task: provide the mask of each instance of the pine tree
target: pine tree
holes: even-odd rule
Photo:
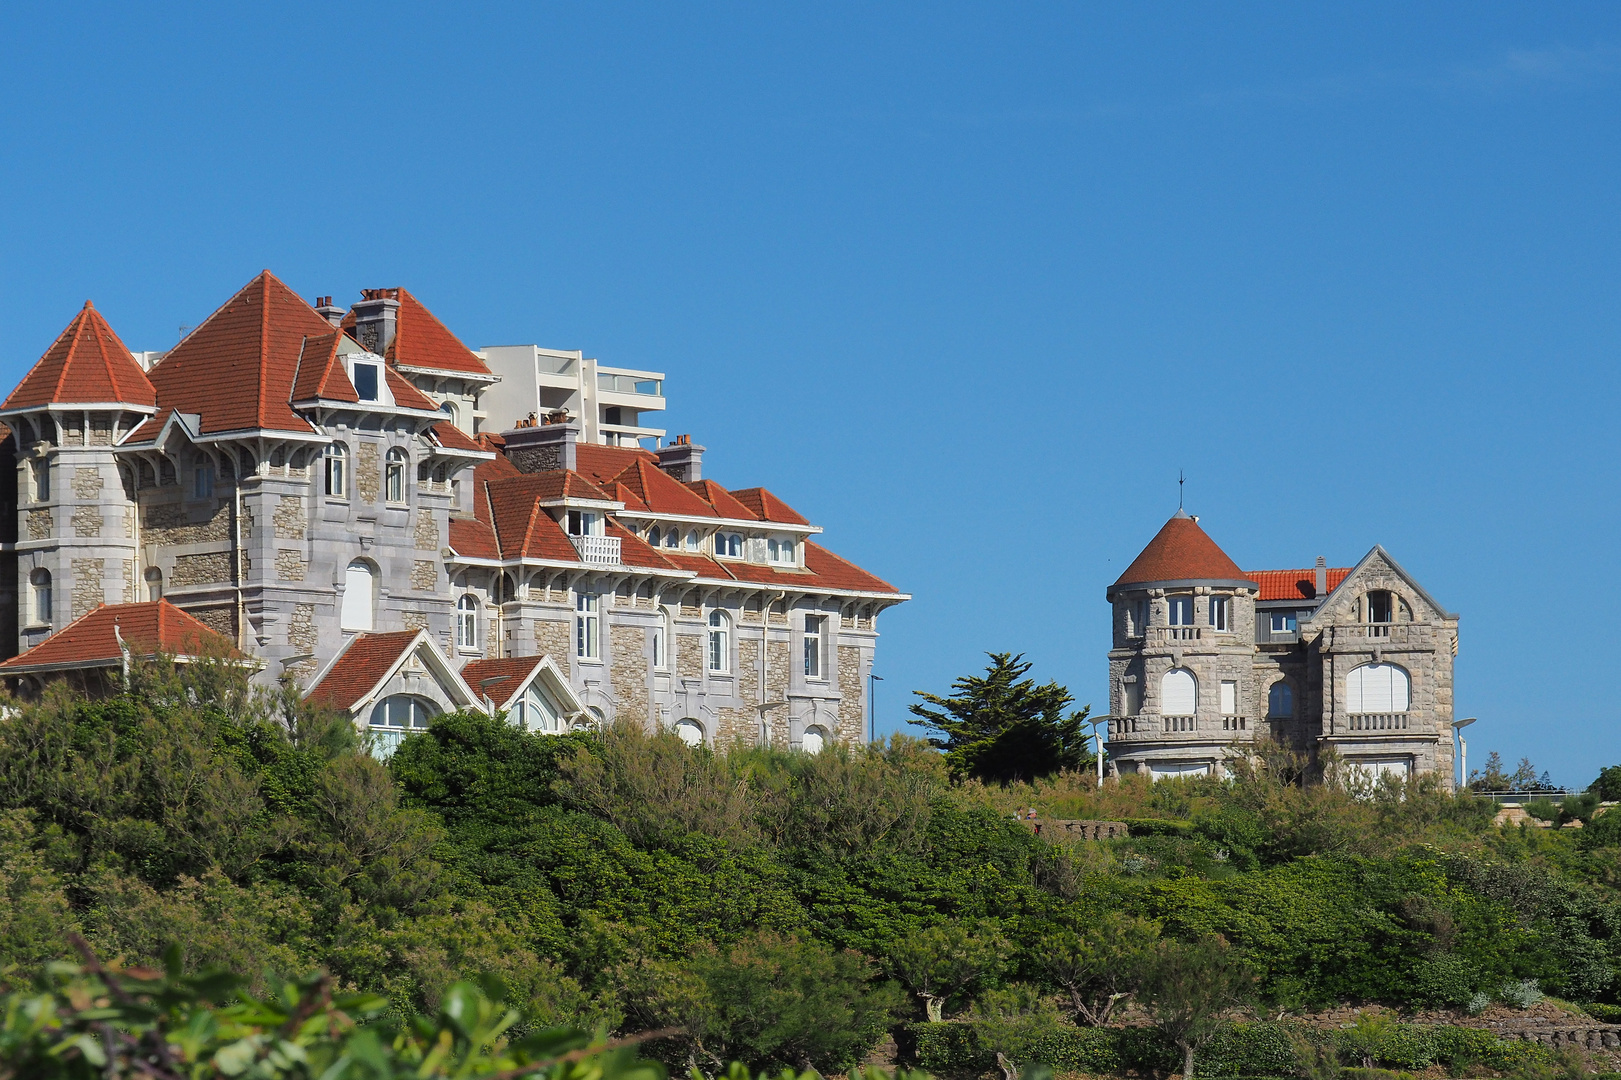
[[[921,719],[908,721],[936,733],[928,742],[943,751],[952,774],[1000,783],[1027,780],[1085,766],[1094,759],[1087,751],[1084,724],[1090,706],[1065,714],[1073,699],[1066,688],[1053,681],[1038,687],[1033,679],[1023,678],[1031,666],[1021,655],[991,653],[986,675],[961,677],[953,683],[953,693],[948,697],[915,691],[927,704],[913,703],[909,710]]]

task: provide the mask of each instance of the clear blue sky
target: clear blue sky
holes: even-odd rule
[[[1457,714],[1476,715],[1471,760],[1494,748],[1578,784],[1621,757],[1616,691],[1617,405],[1621,7],[1594,4],[1118,5],[392,5],[247,6],[19,5],[0,16],[0,374],[9,387],[90,296],[134,349],[164,349],[264,266],[309,297],[404,283],[474,346],[530,341],[669,372],[669,427],[707,445],[706,472],[732,487],[765,484],[826,528],[827,543],[916,596],[880,622],[880,727],[900,727],[910,689],[941,689],[992,650],[1016,651],[1106,711],[1107,586],[1176,506],[1176,472],[1187,470],[1189,509],[1245,568],[1351,563],[1378,541],[1462,618]]]

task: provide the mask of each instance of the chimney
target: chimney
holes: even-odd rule
[[[1315,593],[1318,598],[1325,596],[1328,592],[1327,579],[1326,558],[1318,555],[1315,565]]]
[[[576,449],[582,427],[576,419],[561,422],[518,428],[502,433],[507,457],[521,472],[532,473],[563,470],[575,470],[577,466]]]
[[[338,327],[344,318],[345,310],[334,305],[332,296],[317,297],[314,307],[317,313],[327,320],[333,327]]]
[[[356,318],[355,336],[361,345],[369,351],[381,355],[385,352],[394,339],[397,322],[397,313],[400,306],[396,289],[362,289],[362,300],[353,307]]]
[[[678,436],[667,446],[660,448],[657,453],[661,469],[683,483],[700,481],[702,477],[701,472],[701,460],[705,448],[692,443],[690,434],[683,434]]]

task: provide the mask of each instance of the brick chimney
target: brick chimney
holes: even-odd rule
[[[1322,556],[1317,556],[1315,566],[1315,593],[1318,598],[1325,596],[1328,592],[1327,579],[1326,559]]]
[[[353,307],[356,318],[355,336],[361,345],[369,351],[380,355],[384,353],[395,337],[399,304],[396,289],[362,289],[362,300]]]
[[[532,473],[578,468],[576,450],[581,430],[580,421],[573,419],[561,422],[518,428],[502,433],[508,458],[521,472]]]
[[[675,436],[670,445],[660,448],[657,452],[661,469],[683,483],[698,481],[702,479],[701,470],[701,460],[705,448],[692,443],[690,433]]]
[[[345,314],[345,309],[334,305],[332,296],[317,297],[314,307],[317,313],[324,318],[335,327],[340,326]]]

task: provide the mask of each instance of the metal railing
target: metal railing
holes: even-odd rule
[[[614,566],[620,564],[621,550],[621,541],[619,537],[588,535],[571,535],[570,539],[582,562],[592,565]]]

